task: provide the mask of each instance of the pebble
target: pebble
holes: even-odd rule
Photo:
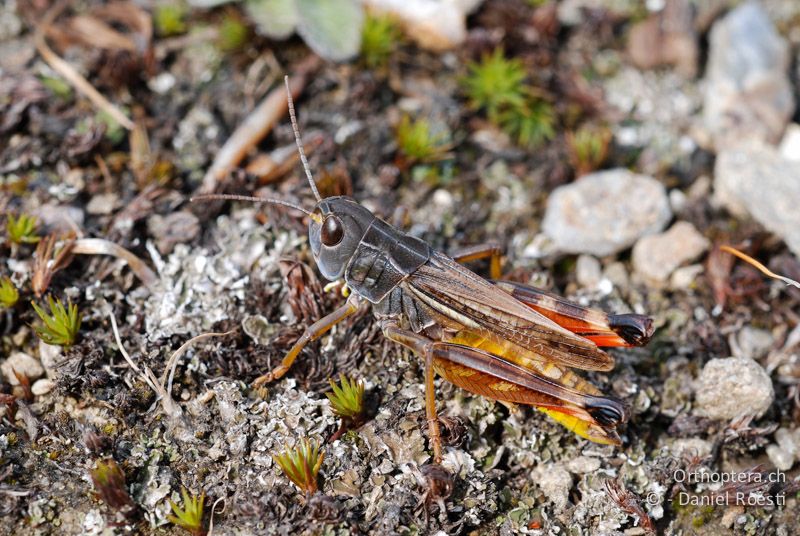
[[[788,44],[776,31],[762,6],[756,2],[748,2],[732,10],[713,25],[710,34],[703,117],[705,125],[711,136],[714,147],[718,150],[738,144],[756,140],[777,144],[794,110],[792,87],[787,74],[790,57]]]
[[[795,255],[800,255],[800,212],[796,209],[800,198],[800,162],[787,160],[781,157],[774,148],[755,143],[752,147],[722,151],[716,160],[714,172],[714,200],[739,217],[750,216],[770,231],[781,237]]]
[[[787,471],[791,469],[796,458],[789,452],[777,445],[771,444],[766,447],[766,452],[770,460],[775,466],[778,469],[782,471]]]
[[[633,248],[632,259],[634,270],[648,282],[658,284],[666,282],[674,271],[683,264],[694,260],[704,253],[710,246],[709,240],[704,237],[692,224],[684,221],[678,221],[666,232],[641,238]]]
[[[551,464],[538,465],[532,472],[532,479],[540,488],[544,494],[555,506],[555,511],[560,511],[567,505],[569,493],[573,483],[571,474],[560,464]]]
[[[777,430],[774,435],[776,443],[771,445],[767,446],[766,451],[768,456],[774,465],[779,469],[785,471],[789,471],[796,461],[800,461],[800,428],[796,428],[792,430],[782,427]]]
[[[757,418],[766,412],[774,400],[774,392],[771,379],[764,369],[756,362],[749,358],[737,357],[712,359],[706,364],[694,384],[695,396],[695,410],[698,415],[720,420],[730,420],[749,413]]]
[[[693,18],[693,7],[689,0],[666,0],[663,9],[644,20],[635,24],[629,32],[627,50],[633,64],[641,69],[651,69],[664,65],[673,65],[680,74],[691,79],[696,75],[699,52],[698,36],[695,31]]]
[[[31,391],[34,395],[39,396],[45,395],[51,391],[55,387],[55,382],[51,380],[46,378],[42,378],[33,383],[31,387]]]
[[[692,287],[698,276],[705,271],[705,267],[701,264],[693,264],[676,269],[673,273],[670,279],[670,287],[674,290],[686,290]]]
[[[599,469],[601,464],[599,459],[597,458],[585,456],[579,456],[567,462],[566,469],[572,473],[579,474],[585,474],[594,472]]]
[[[388,13],[400,20],[407,35],[422,47],[430,50],[439,51],[451,49],[464,42],[467,35],[466,17],[480,5],[483,0],[455,0],[441,1],[419,0],[365,0],[365,4],[371,12]]]
[[[13,352],[0,366],[0,368],[10,385],[20,385],[13,371],[15,371],[20,374],[24,374],[29,380],[33,381],[41,377],[44,373],[44,369],[38,360],[31,356],[22,352]]]
[[[666,191],[663,185],[651,177],[632,173],[626,169],[619,168],[590,174],[573,183],[556,188],[549,197],[542,227],[544,232],[553,242],[557,250],[566,253],[583,253],[601,256],[615,254],[633,245],[642,236],[659,232],[666,226],[672,216]]]
[[[596,288],[602,279],[602,268],[600,262],[594,257],[590,255],[581,255],[577,258],[575,271],[577,280],[580,285],[586,288]]]
[[[670,446],[670,451],[672,455],[678,458],[684,458],[695,457],[704,458],[710,454],[712,449],[712,444],[707,440],[700,438],[678,438],[673,441]]]
[[[732,354],[736,357],[748,357],[754,359],[759,359],[765,356],[773,346],[774,342],[774,338],[770,331],[757,328],[748,325],[742,327],[739,331],[729,337],[729,344]]]
[[[156,245],[160,253],[165,255],[171,252],[177,244],[190,242],[200,233],[200,224],[198,218],[193,214],[187,210],[181,210],[170,213],[166,216],[155,214],[149,217],[147,221],[147,226],[149,234],[155,238]]]
[[[794,161],[800,161],[800,124],[793,123],[788,126],[779,146],[779,150],[780,154],[784,159]]]

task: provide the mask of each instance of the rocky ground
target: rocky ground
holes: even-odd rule
[[[37,218],[29,242],[14,243],[7,229],[0,252],[0,277],[18,290],[19,300],[0,309],[0,534],[187,534],[169,520],[170,501],[182,505],[181,488],[206,496],[199,534],[798,534],[800,474],[800,293],[719,249],[730,244],[788,278],[800,280],[800,117],[797,112],[800,5],[792,0],[630,2],[623,0],[487,1],[468,16],[455,10],[432,29],[406,12],[403,29],[387,33],[388,53],[373,55],[375,46],[344,62],[320,60],[309,49],[332,56],[299,22],[300,37],[263,37],[253,5],[195,6],[173,13],[155,2],[74,2],[62,9],[45,0],[10,1],[0,7],[0,198],[3,229],[24,214]],[[295,157],[292,132],[283,104],[282,76],[291,73],[312,169],[324,195],[351,194],[383,218],[404,220],[410,232],[443,251],[493,240],[504,245],[506,275],[609,311],[647,313],[655,319],[656,335],[645,349],[614,350],[615,370],[585,376],[632,408],[620,448],[590,444],[531,408],[513,410],[436,380],[447,445],[442,470],[430,464],[420,360],[384,339],[368,310],[359,313],[310,346],[283,380],[255,389],[252,381],[276,364],[308,325],[344,301],[315,271],[302,213],[244,203],[190,203],[190,196],[209,191],[275,196],[311,208],[314,199]],[[475,66],[498,50],[524,67],[522,126],[475,100]],[[325,450],[317,494],[303,495],[278,468],[272,456],[307,437]],[[30,303],[46,304],[46,295],[77,305],[83,320],[74,345],[48,345],[35,334],[41,323]],[[364,381],[366,422],[344,434],[325,394],[340,372]],[[249,144],[230,146],[236,127],[254,120]],[[738,482],[693,482],[682,475],[739,475]],[[108,102],[88,98],[69,72],[77,73]],[[716,506],[698,505],[685,498],[723,498]],[[487,77],[495,89],[511,76]],[[758,504],[736,504],[737,493]]]

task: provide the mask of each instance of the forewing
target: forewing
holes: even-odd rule
[[[406,281],[415,296],[437,313],[452,319],[466,329],[484,336],[488,335],[514,343],[540,356],[544,360],[584,370],[610,370],[613,366],[613,358],[601,350],[591,341],[575,335],[442,254],[436,253]]]

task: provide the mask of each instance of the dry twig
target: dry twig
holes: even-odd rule
[[[746,254],[730,246],[724,245],[720,246],[720,250],[731,254],[741,259],[754,267],[769,277],[782,281],[786,284],[800,289],[800,283],[792,279],[780,275],[773,272],[760,262]]]
[[[50,66],[70,83],[74,88],[85,96],[97,107],[106,113],[122,126],[131,131],[134,127],[134,123],[120,110],[96,89],[66,61],[57,55],[47,44],[45,35],[49,28],[68,4],[65,0],[54,5],[46,14],[38,26],[34,35],[34,42],[37,50],[42,57]]]
[[[217,154],[211,166],[205,174],[203,181],[196,194],[208,194],[216,191],[218,182],[228,173],[238,165],[248,152],[273,128],[277,121],[287,113],[288,107],[285,88],[276,86],[245,119],[229,138]],[[305,86],[309,76],[321,63],[320,59],[316,56],[311,56],[298,65],[290,80],[290,89],[293,97],[298,96]]]

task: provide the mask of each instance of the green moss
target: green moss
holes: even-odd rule
[[[218,42],[219,47],[224,51],[234,51],[243,47],[249,35],[248,28],[239,18],[229,15],[224,17],[219,27]]]
[[[37,233],[38,222],[37,218],[23,213],[16,217],[10,213],[7,215],[6,228],[6,234],[8,241],[14,244],[28,244],[40,242],[40,238]]]
[[[203,526],[203,517],[205,496],[203,492],[198,496],[193,495],[188,492],[186,488],[182,488],[181,492],[183,500],[183,506],[182,508],[172,501],[169,501],[173,514],[166,517],[172,523],[183,528],[194,536],[201,536],[205,534]]]
[[[19,296],[19,292],[9,277],[4,277],[0,279],[0,309],[13,307],[18,302]]]
[[[362,28],[361,55],[363,61],[366,66],[372,68],[382,67],[387,63],[389,58],[394,51],[396,47],[401,35],[398,27],[394,20],[391,16],[378,16],[368,15]]]
[[[434,133],[428,120],[424,118],[412,120],[408,115],[404,115],[395,130],[395,136],[399,152],[411,163],[430,162],[440,158],[446,151],[446,135],[439,133]]]
[[[535,147],[554,136],[555,132],[555,113],[551,105],[524,83],[527,75],[521,60],[505,58],[502,48],[496,48],[492,54],[485,54],[480,61],[469,64],[468,74],[463,81],[463,86],[468,99],[468,104],[472,109],[485,112],[489,120],[500,127],[514,139],[517,144],[526,147]]]
[[[75,343],[80,327],[82,318],[77,306],[68,301],[66,308],[59,299],[54,301],[52,297],[48,296],[50,314],[48,314],[33,301],[31,303],[42,324],[34,326],[34,330],[39,338],[48,344],[68,347]]]
[[[186,32],[187,26],[185,19],[187,12],[185,6],[178,2],[170,2],[157,5],[154,11],[153,22],[157,34],[163,37],[181,34]]]

